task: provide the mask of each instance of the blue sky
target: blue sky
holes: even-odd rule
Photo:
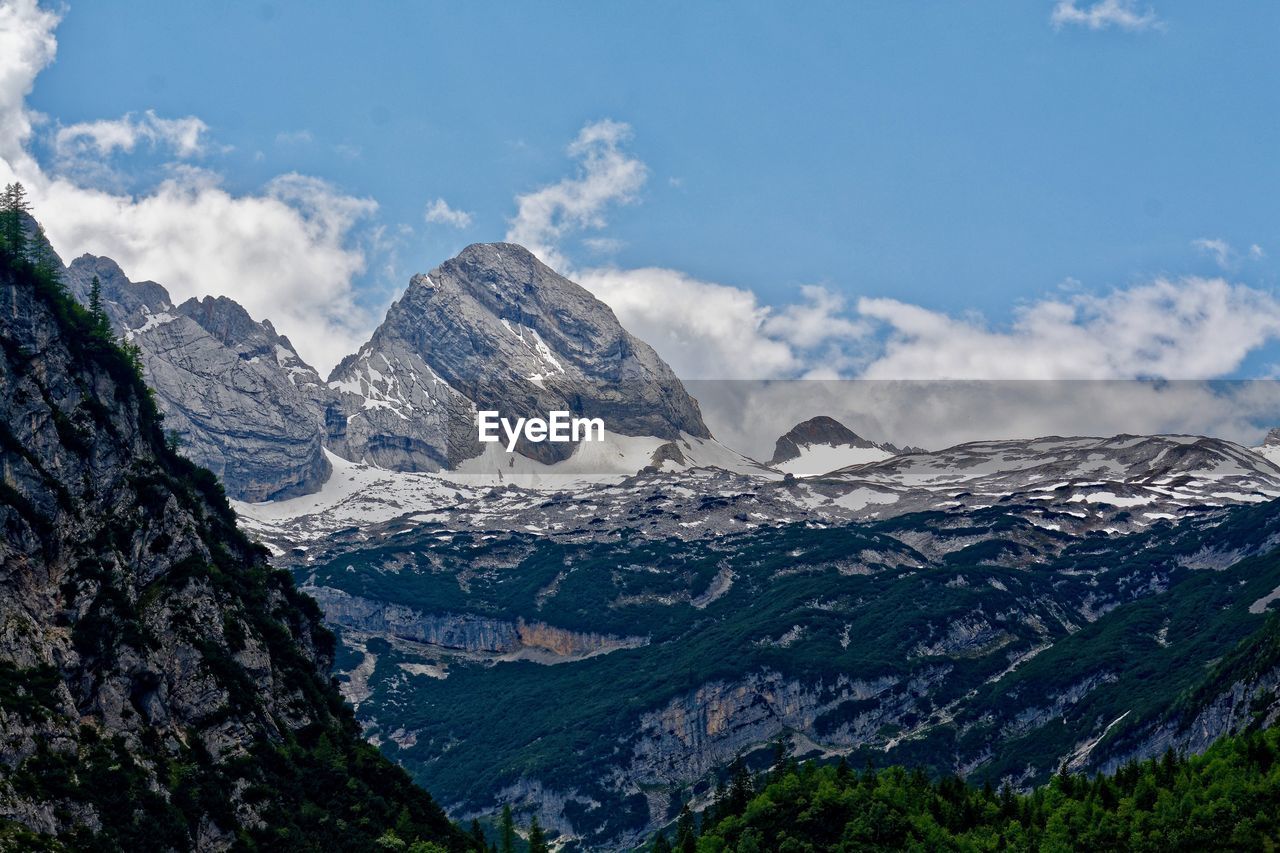
[[[1279,247],[1280,70],[1274,60],[1278,4],[1028,0],[982,3],[680,3],[134,2],[68,4],[56,25],[57,59],[39,71],[26,105],[47,118],[24,144],[51,178],[60,169],[82,184],[137,198],[171,175],[175,159],[211,175],[232,196],[253,196],[284,173],[321,178],[334,194],[377,203],[341,225],[338,239],[359,247],[364,269],[350,274],[350,300],[374,319],[412,272],[426,270],[470,242],[501,239],[511,231],[519,197],[582,175],[591,165],[565,150],[584,128],[606,119],[629,126],[601,149],[637,166],[644,178],[555,233],[553,258],[611,302],[671,291],[591,271],[662,269],[697,284],[715,283],[750,295],[753,322],[792,350],[759,368],[794,375],[830,362],[863,371],[886,352],[886,338],[921,336],[894,316],[860,310],[858,299],[892,300],[1000,335],[1044,300],[1096,312],[1120,290],[1195,276],[1232,282],[1223,310],[1271,309]],[[195,116],[204,123],[199,154],[183,158],[161,143],[112,153],[109,173],[58,161],[56,129],[151,111],[164,120]],[[656,312],[615,307],[686,372],[722,357],[688,348],[697,328],[666,333]],[[1269,324],[1240,356],[1194,363],[1211,375],[1267,375],[1279,357]],[[435,199],[469,215],[466,227],[423,219]],[[834,333],[796,331],[806,320],[844,322]],[[835,307],[800,316],[828,296]]]

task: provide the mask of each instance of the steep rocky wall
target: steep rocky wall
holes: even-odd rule
[[[647,639],[639,637],[617,637],[595,633],[570,631],[536,621],[495,619],[469,614],[426,614],[408,606],[365,598],[327,587],[306,587],[305,591],[317,601],[331,624],[370,633],[387,635],[442,649],[496,657],[531,650],[544,652],[555,658],[574,659],[625,648],[633,648],[646,644]]]
[[[0,524],[0,735],[5,745],[0,772],[0,819],[83,847],[221,850],[231,846],[237,834],[284,831],[297,820],[305,786],[283,782],[322,732],[331,768],[342,768],[360,749],[353,724],[324,673],[331,663],[332,638],[322,627],[316,605],[297,593],[287,575],[265,565],[261,550],[240,534],[215,478],[168,449],[157,412],[130,359],[49,281],[0,255]],[[351,768],[345,792],[370,791],[406,810],[410,823],[448,838],[453,830],[428,797],[369,751],[364,769]],[[331,820],[347,818],[338,799],[329,804]]]

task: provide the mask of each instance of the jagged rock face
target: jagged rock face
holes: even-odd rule
[[[0,818],[70,843],[71,847],[224,850],[288,819],[290,795],[280,774],[293,759],[277,751],[288,738],[294,752],[324,731],[329,758],[343,763],[357,741],[323,673],[332,661],[332,638],[321,628],[318,608],[262,562],[261,551],[240,534],[213,478],[167,449],[156,412],[127,357],[93,333],[50,288],[2,268],[0,274],[0,573],[0,738]],[[438,810],[419,792],[404,802],[419,817],[451,831]],[[142,288],[138,306],[158,296]],[[379,796],[397,796],[381,780]],[[264,752],[276,755],[275,763],[259,761]]]
[[[477,408],[497,410],[507,417],[543,415],[556,409],[604,419],[607,429],[624,435],[678,438],[682,432],[702,438],[710,436],[695,402],[652,348],[625,331],[607,305],[537,260],[530,252],[513,244],[476,244],[426,275],[417,275],[366,346],[342,362],[329,377],[330,385],[342,392],[342,422],[331,428],[330,440],[336,452],[349,458],[407,470],[434,470],[478,454],[472,411]],[[552,464],[570,456],[572,444],[519,444],[519,453]]]
[[[1274,428],[1269,430],[1265,438],[1263,447],[1280,447],[1280,428]]]
[[[268,322],[256,323],[238,303],[224,297],[190,300],[175,308],[164,288],[153,282],[132,283],[111,259],[85,255],[75,260],[66,273],[67,284],[76,297],[87,304],[92,277],[99,277],[105,309],[116,331],[141,350],[144,375],[166,417],[166,428],[175,432],[187,457],[218,474],[231,496],[251,502],[288,497],[317,490],[331,470],[323,451],[325,390],[318,374],[297,355],[287,338],[277,334]]]

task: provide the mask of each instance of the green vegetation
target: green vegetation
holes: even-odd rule
[[[1113,775],[1091,777],[1062,773],[1028,795],[971,786],[954,777],[932,782],[923,772],[893,768],[853,772],[846,766],[785,763],[746,791],[736,787],[722,794],[703,816],[700,835],[689,823],[677,828],[675,849],[711,853],[735,853],[875,850],[1034,851],[1110,850],[1156,851],[1183,850],[1271,850],[1280,843],[1280,730],[1275,728],[1220,740],[1203,755],[1184,759],[1168,752],[1162,759],[1125,765]],[[653,852],[673,849],[664,832],[652,845]]]

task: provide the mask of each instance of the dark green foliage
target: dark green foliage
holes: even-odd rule
[[[7,252],[19,258],[26,258],[28,243],[25,231],[25,221],[30,212],[30,206],[26,198],[25,189],[20,182],[7,184],[0,194],[0,246]]]
[[[676,838],[674,846],[675,853],[695,853],[697,846],[698,831],[695,817],[687,804],[682,809],[678,817],[676,825]]]
[[[375,748],[354,736],[352,723],[346,731],[303,730],[288,744],[279,748],[264,743],[255,757],[260,767],[259,787],[267,798],[266,828],[246,831],[242,839],[251,849],[304,852],[317,849],[361,851],[369,849],[369,839],[379,837],[388,828],[394,828],[396,836],[406,842],[437,840],[453,850],[475,849],[469,837],[458,831],[426,792],[415,786],[405,772],[384,759]]]
[[[15,714],[27,720],[41,721],[48,718],[50,708],[57,702],[56,691],[61,680],[58,671],[50,666],[42,666],[29,669],[18,668],[9,661],[0,661],[0,709],[6,713]]]
[[[1147,850],[1274,849],[1280,838],[1280,729],[1268,729],[1221,740],[1202,756],[1185,759],[1169,753],[1162,759],[1124,766],[1113,776],[1088,777],[1061,773],[1046,786],[1027,795],[970,786],[955,778],[932,781],[922,773],[893,768],[860,773],[808,763],[777,775],[742,808],[720,808],[718,818],[706,818],[696,849],[700,853],[736,851],[923,850]]]
[[[102,302],[102,295],[101,284],[98,276],[94,275],[92,279],[88,309],[95,334],[103,338],[109,338],[111,334],[109,321]]]
[[[550,849],[548,845],[543,831],[538,821],[536,815],[532,819],[529,833],[528,846],[529,853],[550,853]]]
[[[1124,753],[1212,673],[1215,661],[1258,638],[1267,618],[1248,612],[1249,605],[1280,585],[1280,553],[1267,552],[1216,572],[1183,567],[1199,553],[1248,553],[1280,539],[1280,502],[1204,514],[1128,536],[1075,542],[1029,566],[935,565],[885,534],[950,526],[954,534],[1014,527],[1001,507],[949,519],[931,513],[831,530],[786,526],[710,541],[637,541],[566,543],[517,534],[486,538],[417,527],[377,546],[306,566],[318,584],[432,613],[468,613],[499,619],[535,619],[569,630],[648,638],[649,644],[550,668],[525,661],[486,666],[450,658],[448,679],[404,679],[399,665],[419,660],[401,648],[381,648],[361,715],[385,734],[401,726],[418,734],[411,747],[388,742],[383,748],[440,797],[494,809],[492,794],[520,778],[567,780],[605,806],[566,805],[564,815],[576,827],[602,828],[595,840],[644,825],[649,813],[641,797],[625,797],[597,781],[626,761],[642,717],[716,680],[733,681],[773,672],[808,685],[831,685],[839,678],[932,679],[926,696],[850,758],[856,768],[865,763],[918,765],[932,775],[949,771],[955,756],[991,755],[972,772],[977,785],[1033,771],[1026,784],[1046,782],[1064,756],[1123,716],[1094,750],[1096,759]],[[888,694],[834,701],[808,734],[820,743],[840,743],[841,728],[913,699],[896,688]],[[937,639],[948,626],[975,613],[995,626],[994,637],[973,648],[924,654],[912,651]],[[1046,723],[1018,728],[1018,718],[1083,683],[1078,699]],[[1267,661],[1259,659],[1248,671],[1224,675],[1177,713],[1180,720]],[[704,593],[721,565],[735,576],[731,589],[702,609],[680,600]],[[954,715],[885,751],[884,740],[957,701]],[[838,570],[863,550],[883,555],[887,564],[866,575]],[[1077,614],[1090,596],[1115,605],[1090,621]],[[768,643],[799,623],[806,630],[787,648]],[[520,725],[495,725],[494,708]],[[465,566],[493,567],[467,573],[465,591],[458,578]],[[1016,656],[1040,651],[1003,676]],[[1280,629],[1269,659],[1280,664]],[[690,790],[673,784],[671,794],[686,799]],[[538,597],[555,580],[558,592]],[[676,604],[648,603],[661,595]]]
[[[514,826],[514,822],[511,810],[508,805],[504,805],[501,816],[500,835],[501,853],[514,853],[516,835]]]

